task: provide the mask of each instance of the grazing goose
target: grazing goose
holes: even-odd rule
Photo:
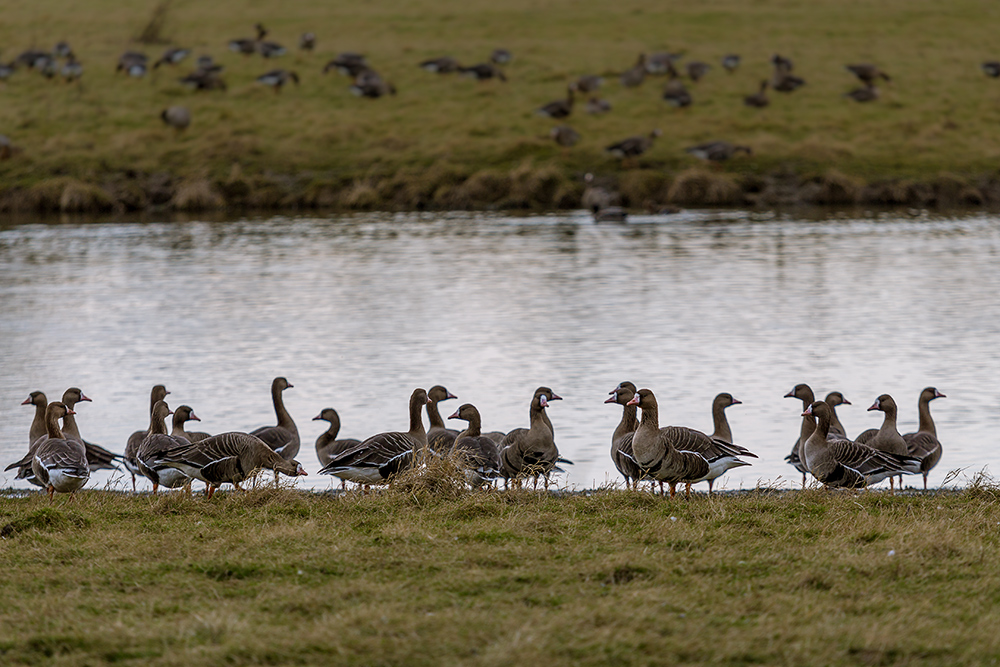
[[[680,53],[657,52],[652,54],[645,60],[644,65],[647,72],[651,74],[676,74],[675,63],[684,56]]]
[[[641,155],[648,151],[653,145],[654,140],[662,135],[662,131],[658,129],[654,129],[648,136],[633,136],[608,146],[605,150],[612,155],[621,159],[633,158]]]
[[[483,63],[467,67],[459,67],[458,71],[461,75],[473,78],[479,81],[483,81],[495,78],[502,82],[506,82],[507,78],[501,69],[490,63]]]
[[[585,93],[596,92],[603,84],[603,77],[596,75],[581,75],[573,84],[578,92]]]
[[[805,80],[800,77],[786,73],[777,73],[772,81],[772,87],[775,91],[782,92],[792,92],[806,84]]]
[[[320,470],[320,474],[328,474],[336,476],[343,480],[364,484],[381,483],[398,473],[414,465],[418,459],[426,454],[428,448],[427,435],[422,422],[422,411],[429,401],[426,390],[418,388],[413,391],[409,400],[409,430],[405,432],[385,432],[370,437],[355,446],[346,449]]]
[[[889,394],[883,394],[878,397],[868,411],[878,410],[884,413],[883,423],[879,429],[869,429],[862,433],[855,441],[881,451],[902,456],[909,456],[909,452],[903,436],[899,434],[897,427],[897,405]],[[894,493],[894,478],[890,477],[890,491]],[[900,488],[902,491],[902,482],[900,478]]]
[[[553,127],[550,131],[550,137],[560,146],[568,148],[573,146],[579,141],[581,137],[579,133],[571,127],[567,125],[559,125]]]
[[[733,442],[732,432],[725,413],[725,409],[733,405],[741,404],[742,402],[736,399],[730,393],[719,393],[713,400],[712,406],[713,432],[710,436],[713,439],[718,439],[729,443]]]
[[[300,82],[299,78],[296,72],[282,69],[277,69],[268,72],[256,78],[256,82],[265,85],[273,87],[275,93],[279,93],[281,89],[288,81],[293,81],[297,87]]]
[[[440,385],[435,385],[427,391],[428,401],[426,407],[428,422],[427,438],[428,446],[432,452],[440,454],[449,450],[458,434],[457,430],[447,428],[440,414],[437,406],[438,402],[459,398]]]
[[[334,69],[340,73],[353,78],[369,67],[365,56],[359,53],[351,52],[343,52],[332,60],[328,62],[324,68],[323,73],[326,74],[329,70]]]
[[[227,86],[224,80],[219,76],[222,70],[222,66],[215,65],[207,69],[199,68],[186,76],[179,79],[181,84],[196,91],[203,90],[227,90]]]
[[[246,56],[253,55],[256,51],[258,42],[262,41],[268,32],[261,23],[256,23],[254,27],[257,33],[256,38],[241,38],[230,40],[228,43],[229,49],[234,52],[241,53]]]
[[[86,457],[85,448],[81,442],[65,438],[59,426],[58,420],[73,413],[62,402],[53,402],[47,406],[46,413],[47,438],[39,444],[31,459],[31,466],[35,479],[46,489],[51,500],[55,491],[62,493],[73,493],[84,485],[90,476],[90,469]]]
[[[539,387],[532,399],[529,412],[530,424],[528,429],[520,428],[509,432],[500,444],[501,472],[507,482],[513,479],[519,486],[524,477],[531,476],[534,480],[534,488],[537,489],[538,476],[543,475],[546,490],[549,485],[549,476],[555,467],[559,456],[554,440],[552,428],[545,415],[545,408],[549,405],[548,393]]]
[[[725,141],[713,141],[685,148],[685,151],[695,157],[705,161],[719,163],[729,159],[739,152],[744,152],[748,155],[752,155],[752,150],[749,146],[735,145]]]
[[[61,40],[53,47],[53,54],[59,58],[69,58],[73,56],[73,52],[71,47],[67,41]]]
[[[314,32],[305,32],[300,36],[299,45],[300,50],[312,52],[314,50],[316,42],[316,37]]]
[[[81,79],[83,72],[83,65],[71,54],[60,70],[60,74],[66,82],[73,82]]]
[[[122,455],[116,454],[96,444],[85,441],[80,434],[75,418],[75,406],[81,402],[93,402],[78,387],[71,387],[64,392],[62,399],[69,411],[63,418],[62,430],[66,438],[80,442],[84,445],[86,457],[91,471],[103,469],[114,470],[119,469],[114,461],[122,459]]]
[[[914,473],[919,471],[919,459],[882,452],[871,447],[843,438],[829,439],[832,410],[825,401],[815,401],[802,413],[804,417],[816,418],[817,423],[813,432],[802,446],[803,461],[812,475],[824,485],[836,488],[860,488],[874,484],[888,477],[908,472]]]
[[[444,56],[423,61],[418,65],[426,71],[443,74],[453,73],[459,71],[460,65],[456,59],[448,56]]]
[[[169,48],[164,53],[153,65],[153,69],[157,69],[162,64],[175,65],[181,62],[191,53],[191,49],[181,48]]]
[[[135,78],[140,78],[146,74],[148,57],[144,53],[131,51],[127,51],[121,55],[117,63],[116,72],[124,72],[128,75]]]
[[[201,421],[193,411],[191,407],[186,405],[182,405],[175,409],[173,414],[171,436],[181,438],[189,442],[198,442],[212,436],[206,432],[188,431],[184,428],[184,424],[188,421]]]
[[[256,45],[257,52],[264,58],[274,58],[282,56],[287,53],[287,49],[283,46],[275,42],[267,41],[259,41]]]
[[[267,469],[275,471],[275,482],[279,472],[291,477],[308,475],[299,462],[282,458],[265,443],[251,434],[231,432],[207,438],[195,443],[184,443],[158,453],[151,462],[157,466],[172,469],[185,476],[201,480],[207,484],[207,497],[211,498],[216,488],[225,483],[230,483],[241,490],[240,483],[252,475],[255,471]]]
[[[993,78],[997,78],[1000,77],[1000,61],[988,61],[981,64],[981,68],[986,75]]]
[[[334,408],[324,408],[318,416],[314,417],[312,421],[323,420],[330,422],[330,427],[318,437],[315,443],[316,454],[321,467],[325,467],[339,455],[351,447],[360,444],[360,439],[337,439],[341,426],[339,415]]]
[[[162,453],[177,447],[185,446],[190,444],[186,439],[169,435],[166,426],[166,417],[173,413],[165,402],[161,400],[156,402],[151,412],[149,429],[135,453],[134,463],[140,473],[153,483],[153,494],[157,493],[160,486],[168,488],[180,488],[190,483],[190,476],[179,470],[164,464],[160,459]]]
[[[138,466],[137,456],[139,449],[149,431],[149,429],[133,432],[128,438],[124,453],[124,462],[132,477],[133,491],[136,490],[135,482],[136,476],[142,474]],[[151,388],[149,414],[151,415],[155,406],[158,402],[163,401],[170,392],[162,385],[156,385]]]
[[[257,428],[249,433],[263,441],[285,459],[290,460],[294,459],[300,449],[300,439],[295,423],[283,404],[282,392],[287,389],[295,387],[283,377],[277,377],[272,381],[271,390],[272,400],[277,420],[277,425]]]
[[[722,59],[722,66],[728,73],[732,74],[739,66],[741,62],[741,56],[737,54],[727,54]]]
[[[855,89],[843,94],[843,97],[849,98],[860,103],[875,101],[880,98],[880,92],[878,88],[871,84],[867,84],[864,87]]]
[[[460,456],[465,465],[465,475],[468,482],[474,489],[495,480],[501,476],[500,469],[501,465],[499,448],[497,442],[481,433],[481,417],[477,408],[471,404],[463,404],[448,418],[468,421],[468,427],[457,435],[451,451]]]
[[[493,64],[505,65],[511,62],[513,55],[508,49],[498,48],[491,53],[490,60]]]
[[[567,97],[563,99],[552,101],[537,109],[536,114],[554,119],[562,119],[571,115],[573,107],[575,86],[572,83],[567,89]]]
[[[769,99],[766,94],[766,89],[768,88],[769,84],[768,80],[762,80],[759,91],[755,94],[744,97],[744,105],[756,108],[763,108],[769,105]]]
[[[191,115],[186,106],[174,105],[163,110],[160,115],[162,121],[167,125],[175,129],[176,133],[179,134],[189,127],[191,120]]]
[[[215,63],[213,57],[210,55],[205,54],[198,57],[196,64],[196,71],[220,73],[224,70],[224,66]]]
[[[0,63],[0,81],[5,81],[12,76],[16,69],[15,62],[9,63]]]
[[[859,63],[861,64],[846,65],[845,68],[865,84],[874,84],[876,79],[881,78],[887,82],[892,81],[890,77],[874,64],[866,63]]]
[[[600,115],[608,112],[612,109],[612,105],[606,100],[593,96],[585,103],[585,111],[589,114],[596,115]]]
[[[667,83],[664,88],[662,99],[672,106],[678,108],[685,108],[691,105],[693,101],[691,94],[686,88],[681,80],[672,74],[670,79]]]
[[[51,55],[47,52],[34,49],[29,49],[19,54],[12,64],[19,66],[24,66],[30,68],[36,68],[35,62],[41,62],[51,57]]]
[[[686,69],[688,75],[694,83],[696,83],[705,76],[711,69],[711,65],[700,61],[692,61],[687,64]]]
[[[936,435],[936,428],[930,412],[929,404],[933,400],[947,397],[934,387],[926,387],[920,394],[918,404],[919,423],[917,432],[903,435],[909,454],[921,460],[920,471],[923,476],[924,489],[927,490],[927,478],[931,469],[936,466],[942,456],[942,446]]]
[[[628,404],[636,394],[636,387],[632,382],[624,381],[608,394],[612,395],[604,402],[622,405],[623,409],[622,418],[612,435],[611,457],[617,469],[624,477],[628,488],[637,489],[639,481],[644,479],[642,472],[635,460],[632,450],[632,440],[639,423],[637,406]]]
[[[642,84],[645,78],[647,71],[647,63],[645,54],[640,54],[636,63],[634,66],[626,70],[620,75],[619,80],[622,86],[627,87],[636,87]]]
[[[360,97],[367,97],[375,99],[387,95],[396,95],[396,90],[394,86],[384,81],[379,74],[370,68],[366,68],[356,76],[350,89],[353,94]]]

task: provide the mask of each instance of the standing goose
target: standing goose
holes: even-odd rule
[[[585,93],[596,92],[603,84],[603,78],[597,75],[583,75],[578,77],[574,83],[575,87],[578,92]]]
[[[882,452],[871,447],[843,438],[828,439],[833,411],[825,401],[815,401],[802,413],[804,417],[815,418],[817,423],[813,432],[801,447],[803,460],[808,470],[824,485],[836,488],[860,488],[874,484],[890,476],[909,472],[914,473],[919,471],[919,459]]]
[[[334,459],[349,448],[361,444],[359,439],[337,439],[341,426],[339,415],[334,408],[324,408],[313,420],[325,420],[330,422],[330,427],[316,439],[315,446],[317,457],[322,468],[329,465]],[[346,483],[342,479],[342,487]]]
[[[784,459],[802,474],[802,489],[806,487],[806,476],[809,471],[804,462],[801,452],[801,446],[812,434],[815,429],[815,420],[810,416],[803,415],[800,426],[800,434],[793,446],[791,453]],[[802,401],[802,411],[809,407],[815,400],[813,391],[808,384],[798,384],[783,397],[788,398],[796,398]]]
[[[635,460],[632,448],[632,442],[634,434],[639,425],[637,406],[628,404],[636,394],[636,387],[632,382],[624,381],[610,392],[611,396],[604,402],[622,405],[623,409],[622,418],[612,435],[611,457],[617,469],[625,477],[626,487],[638,489],[638,482],[644,478],[642,471]]]
[[[763,108],[769,106],[769,99],[766,94],[766,90],[770,84],[766,79],[761,82],[759,92],[755,94],[744,97],[744,105],[757,108]]]
[[[529,411],[530,425],[528,429],[516,429],[508,433],[500,444],[501,472],[506,481],[513,480],[517,483],[526,476],[533,476],[535,489],[539,475],[543,475],[546,490],[549,484],[549,475],[555,467],[559,454],[554,442],[553,431],[545,415],[545,409],[549,403],[546,392],[540,388],[535,394],[531,402]]]
[[[175,468],[166,465],[160,461],[160,457],[165,451],[190,444],[183,438],[167,434],[166,417],[173,413],[162,399],[154,405],[151,412],[149,429],[135,455],[135,464],[140,473],[153,483],[153,493],[156,494],[160,485],[169,488],[180,488],[190,483],[190,476]]]
[[[608,146],[605,150],[612,155],[621,159],[635,158],[647,152],[653,145],[654,140],[662,135],[662,131],[658,129],[654,129],[648,136],[633,136]]]
[[[996,78],[1000,77],[1000,61],[986,61],[981,64],[981,68],[986,75],[993,78]]]
[[[316,42],[316,35],[312,32],[306,32],[301,35],[300,34],[299,45],[300,50],[312,52],[314,50]]]
[[[353,52],[344,52],[339,54],[336,58],[328,62],[324,68],[323,73],[326,74],[329,70],[334,69],[340,73],[351,77],[355,77],[363,71],[369,68],[368,63],[365,56],[359,53]]]
[[[294,387],[283,377],[277,377],[272,381],[271,390],[272,399],[278,425],[257,428],[249,433],[259,438],[286,460],[292,460],[298,453],[300,446],[300,439],[295,423],[283,404],[282,391]]]
[[[588,114],[595,115],[600,115],[611,111],[612,107],[610,102],[593,95],[585,104],[585,110]]]
[[[733,405],[741,404],[742,402],[736,399],[731,394],[723,392],[717,395],[713,400],[712,406],[713,428],[713,432],[710,437],[714,439],[722,440],[728,443],[733,443],[732,433],[725,413],[725,409]]]
[[[942,447],[936,436],[936,428],[930,412],[929,403],[937,398],[945,398],[946,396],[934,387],[926,387],[920,394],[918,404],[919,423],[917,432],[903,435],[910,455],[919,458],[921,462],[920,471],[923,476],[924,489],[927,490],[927,478],[931,469],[936,466],[942,456]]]
[[[827,394],[824,400],[828,405],[832,411],[830,432],[839,435],[846,436],[847,432],[836,413],[836,408],[841,405],[853,405],[838,391],[834,391]]]
[[[282,69],[277,69],[268,72],[256,78],[256,82],[265,85],[273,87],[275,93],[279,93],[282,87],[291,80],[298,87],[300,80],[296,72]]]
[[[648,57],[645,61],[645,67],[646,71],[652,74],[676,74],[675,63],[683,57],[683,53],[655,52]]]
[[[805,80],[800,77],[786,73],[778,73],[773,77],[771,85],[774,90],[780,92],[792,92],[805,85]]]
[[[450,449],[459,431],[447,428],[440,414],[437,406],[438,402],[459,398],[440,385],[435,385],[427,391],[428,401],[426,407],[428,419],[427,442],[430,450],[441,455]]]
[[[541,386],[534,391],[533,397],[544,396],[548,403],[557,400],[563,400],[561,396],[556,395],[549,387]],[[554,427],[549,418],[547,412],[543,411],[541,418],[545,425],[554,436]],[[511,431],[504,435],[504,437],[510,436],[520,438],[526,433],[528,429],[518,428]],[[564,459],[560,459],[559,462],[569,462]]]
[[[228,44],[230,50],[248,56],[256,52],[258,43],[261,42],[268,32],[261,23],[257,23],[253,26],[257,33],[256,38],[241,38],[230,40]]]
[[[67,415],[63,417],[63,432],[66,438],[78,441],[84,445],[87,459],[91,471],[102,469],[113,470],[119,469],[115,462],[123,457],[93,443],[88,442],[83,439],[75,420],[75,413],[74,408],[78,402],[93,402],[78,387],[71,387],[65,391],[62,397],[62,401],[68,409]]]
[[[393,475],[415,464],[418,459],[426,454],[428,446],[427,435],[422,422],[422,411],[429,401],[426,390],[418,388],[413,391],[409,400],[409,430],[405,432],[385,432],[370,437],[358,444],[343,451],[320,470],[320,474],[330,474],[345,480],[363,484],[380,483],[387,480]]]
[[[502,82],[506,82],[507,79],[502,70],[494,65],[489,63],[482,63],[467,67],[459,67],[458,70],[461,75],[473,78],[479,81],[489,80],[495,78]]]
[[[708,162],[719,163],[729,159],[739,152],[743,152],[748,155],[752,155],[752,150],[749,146],[735,145],[725,141],[713,141],[685,148],[685,151],[695,157]]]
[[[184,424],[188,421],[201,421],[193,411],[191,407],[186,405],[182,405],[174,410],[172,422],[172,429],[170,435],[174,437],[179,437],[189,442],[198,442],[211,436],[207,432],[188,431],[184,428]]]
[[[741,56],[737,54],[726,54],[722,60],[722,66],[728,73],[732,74],[739,66],[741,62]]]
[[[869,429],[862,433],[855,441],[881,451],[901,456],[909,456],[909,452],[903,436],[899,434],[897,427],[897,405],[889,394],[883,394],[878,397],[868,411],[878,410],[884,413],[883,423],[879,429]],[[894,479],[890,477],[890,491],[894,492]],[[902,491],[902,482],[900,478],[900,488]]]
[[[890,77],[874,64],[868,63],[860,63],[858,64],[850,64],[845,66],[846,69],[857,77],[861,81],[866,84],[874,84],[876,79],[881,78],[887,82],[891,81]]]
[[[550,137],[560,146],[568,148],[574,146],[581,138],[579,133],[571,127],[567,125],[560,125],[553,127],[550,131]]]
[[[195,443],[184,443],[158,453],[151,463],[158,467],[172,469],[186,477],[198,479],[206,483],[208,499],[212,497],[214,490],[224,483],[230,483],[240,490],[239,484],[258,470],[267,469],[273,470],[275,474],[282,473],[291,477],[308,475],[298,461],[284,459],[259,438],[246,433],[230,432],[210,437]]]
[[[692,61],[687,64],[686,68],[688,76],[691,78],[692,82],[696,83],[705,76],[711,69],[711,65],[700,61]]]
[[[647,70],[646,54],[640,54],[635,65],[622,73],[619,78],[621,85],[625,87],[637,87],[643,83]]]
[[[575,84],[571,84],[567,89],[567,97],[563,99],[552,101],[537,109],[536,114],[554,119],[562,119],[571,115],[574,103]]]
[[[146,74],[148,58],[144,53],[131,51],[127,51],[119,57],[115,72],[124,72],[128,75],[135,78],[140,78]]]
[[[444,56],[422,61],[418,66],[427,71],[442,74],[453,73],[459,71],[460,65],[454,57]]]
[[[18,470],[15,479],[24,479],[37,486],[43,486],[41,482],[35,477],[31,463],[40,443],[47,438],[46,413],[48,403],[46,395],[40,391],[33,391],[21,405],[31,405],[35,407],[34,416],[29,431],[29,445],[27,453],[20,459],[6,466],[3,471]]]
[[[448,419],[460,419],[468,422],[468,427],[456,436],[452,451],[464,461],[466,479],[473,488],[478,488],[500,477],[500,453],[497,442],[481,433],[481,417],[477,408],[471,404],[463,404]]]
[[[172,105],[161,112],[160,116],[162,121],[167,125],[174,128],[178,136],[189,127],[191,120],[191,114],[187,107],[179,105]]]
[[[157,69],[161,64],[176,65],[182,61],[191,53],[191,49],[181,48],[169,48],[164,53],[153,65],[153,69]]]
[[[693,103],[693,98],[682,82],[675,74],[671,74],[671,77],[665,86],[662,98],[665,101],[671,106],[677,108],[685,108],[689,106]]]
[[[133,491],[136,491],[136,476],[143,474],[138,466],[137,456],[139,448],[149,431],[148,429],[141,431],[137,431],[131,434],[128,438],[124,453],[124,462],[132,477]],[[166,389],[164,385],[154,385],[151,390],[149,415],[151,415],[154,407],[159,401],[163,401],[170,392]]]
[[[259,41],[256,45],[257,52],[264,58],[274,58],[282,56],[287,53],[287,48],[278,43],[270,41]]]
[[[32,458],[31,465],[35,477],[47,491],[51,501],[56,490],[62,493],[73,493],[84,485],[89,478],[90,472],[83,444],[75,440],[65,439],[57,420],[73,413],[62,402],[54,402],[46,407],[46,421],[47,437],[37,448]]]

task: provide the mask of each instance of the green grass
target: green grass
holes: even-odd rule
[[[466,0],[341,3],[314,1],[294,3],[173,1],[163,31],[169,41],[211,54],[227,66],[228,93],[192,93],[175,80],[194,66],[191,58],[176,70],[167,67],[141,81],[113,73],[118,55],[127,48],[143,48],[155,59],[166,45],[142,46],[131,41],[150,19],[155,2],[32,0],[5,7],[0,33],[4,60],[33,45],[48,48],[60,38],[69,39],[86,68],[82,89],[20,71],[0,91],[0,127],[24,152],[0,164],[0,183],[27,187],[58,175],[104,185],[121,199],[121,174],[167,172],[177,180],[207,179],[219,188],[244,178],[282,191],[262,194],[255,203],[280,204],[292,189],[300,193],[297,203],[324,203],[324,192],[355,188],[346,204],[368,205],[370,200],[461,204],[469,197],[452,191],[473,173],[547,169],[559,175],[564,200],[579,196],[571,184],[585,171],[618,175],[622,168],[602,150],[611,142],[660,127],[666,134],[639,164],[667,179],[695,164],[682,148],[697,142],[720,138],[753,146],[756,154],[732,161],[725,169],[742,176],[791,172],[807,179],[833,169],[866,182],[893,178],[931,181],[944,172],[966,180],[995,174],[1000,151],[1000,84],[979,72],[979,62],[996,57],[993,25],[1000,16],[1000,7],[968,0],[941,5],[930,0],[844,1],[714,0],[698,3],[599,2],[575,0],[492,2]],[[614,75],[632,64],[638,53],[670,48],[714,64],[713,72],[693,89],[695,106],[673,111],[658,98],[663,78],[651,78],[639,89],[622,89]],[[546,137],[552,122],[532,113],[539,106],[564,94],[566,82],[583,73],[607,74],[604,94],[616,107],[606,118],[592,118],[578,110],[569,121],[584,137],[576,147],[563,151]],[[345,76],[320,74],[326,61],[342,50],[360,50],[400,91],[395,98],[371,100],[352,97]],[[448,53],[467,63],[482,61],[496,45],[514,51],[507,85],[425,73],[415,65],[424,58]],[[770,74],[769,56],[776,51],[793,58],[808,86],[790,96],[771,92],[772,106],[762,111],[743,107],[741,99]],[[839,96],[857,85],[842,65],[859,61],[876,62],[895,77],[876,104],[858,105]],[[227,52],[227,39],[252,35],[251,23],[260,20],[293,52],[273,62]],[[303,83],[278,95],[252,82],[257,75],[278,66],[299,71]],[[174,102],[189,106],[195,118],[191,129],[178,138],[159,122],[159,111]],[[303,56],[294,47],[305,29],[318,33],[317,53]],[[744,66],[731,77],[718,64],[722,54],[742,53]],[[560,193],[552,192],[547,202],[559,204]],[[420,191],[400,194],[401,183]]]
[[[668,499],[618,490],[560,497],[525,492],[455,493],[444,499],[415,484],[369,495],[349,494],[340,498],[272,489],[188,499],[178,493],[157,497],[89,491],[51,503],[42,494],[0,500],[0,661],[7,665],[120,664],[192,665],[225,664],[466,664],[979,665],[1000,658],[999,608],[1000,491],[977,483],[961,493],[899,496],[811,491]]]

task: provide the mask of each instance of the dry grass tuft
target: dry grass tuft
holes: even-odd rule
[[[670,183],[666,174],[657,170],[630,170],[621,176],[619,190],[625,206],[650,209],[660,205],[669,199]]]
[[[742,190],[731,175],[718,173],[713,173],[702,168],[691,168],[679,173],[667,192],[667,196],[670,202],[686,205],[735,205],[743,202]]]
[[[178,185],[171,203],[174,209],[185,211],[199,211],[223,208],[225,204],[223,197],[217,192],[209,181],[204,179],[183,182]]]
[[[831,170],[808,182],[802,189],[800,197],[805,203],[827,205],[851,205],[857,202],[861,194],[861,184],[859,180],[848,176],[836,170]]]
[[[408,469],[395,477],[389,487],[390,491],[423,505],[429,502],[452,501],[463,497],[471,493],[467,483],[461,458],[455,455],[449,456],[431,456],[427,458],[425,465]]]
[[[98,186],[74,180],[67,182],[60,196],[59,203],[59,210],[63,212],[87,212],[112,210],[115,206],[115,199],[107,192]]]

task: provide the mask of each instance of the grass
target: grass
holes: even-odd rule
[[[90,490],[52,504],[42,495],[0,499],[0,598],[0,660],[7,665],[108,664],[203,665],[214,664],[562,664],[979,665],[999,658],[1000,574],[995,565],[1000,547],[1000,489],[980,481],[961,492],[892,497],[884,493],[766,492],[672,501],[644,493],[602,490],[585,495],[558,496],[527,492],[468,492],[441,497],[412,480],[390,491],[335,497],[269,488],[218,495],[212,502],[175,493],[153,497]]]
[[[25,190],[57,177],[101,186],[113,200],[138,209],[157,204],[145,177],[165,172],[172,193],[194,182],[211,184],[214,194],[183,197],[178,207],[216,206],[223,202],[260,206],[334,204],[349,207],[457,207],[482,205],[462,184],[476,174],[554,173],[541,205],[578,204],[581,174],[588,171],[619,177],[626,171],[602,150],[608,143],[660,126],[666,133],[636,167],[663,174],[653,200],[667,200],[673,178],[696,164],[682,149],[696,142],[721,138],[753,146],[755,155],[731,160],[725,170],[743,178],[792,173],[803,181],[825,178],[830,169],[862,183],[955,180],[981,192],[1000,158],[1000,85],[979,72],[979,62],[996,57],[992,27],[1000,8],[969,0],[951,3],[945,13],[931,0],[842,1],[726,0],[656,5],[632,0],[612,4],[576,0],[494,3],[481,1],[330,3],[316,0],[293,3],[172,1],[157,28],[169,44],[143,45],[134,41],[164,3],[100,0],[84,3],[35,0],[6,6],[0,32],[5,61],[29,46],[49,48],[61,37],[69,40],[86,68],[82,87],[46,80],[31,72],[17,72],[0,90],[0,130],[24,151],[0,164],[0,183]],[[659,99],[663,78],[651,78],[639,89],[622,89],[614,75],[632,64],[638,53],[669,49],[715,65],[708,77],[693,87],[694,107],[672,110]],[[117,56],[128,48],[144,50],[154,59],[172,43],[190,46],[226,64],[227,93],[193,93],[176,81],[193,66],[191,58],[176,70],[166,66],[141,81],[114,74]],[[604,94],[616,108],[603,119],[577,111],[569,121],[584,137],[574,149],[560,149],[547,136],[552,123],[532,111],[564,93],[566,83],[584,72],[607,75]],[[352,97],[345,76],[320,74],[324,63],[343,50],[360,50],[399,91],[397,97],[371,100]],[[507,84],[428,74],[415,66],[422,59],[447,53],[473,64],[501,44],[515,53]],[[742,101],[771,70],[767,60],[774,51],[792,57],[808,85],[792,95],[771,93],[772,105],[763,111],[743,107]],[[840,96],[857,85],[842,64],[875,61],[895,77],[878,102],[860,106]],[[247,58],[226,51],[227,39],[252,35],[252,22],[260,20],[272,30],[272,38],[294,48],[279,61]],[[26,203],[37,208],[111,207],[93,191],[63,196],[64,182],[57,198],[36,193]],[[298,70],[303,84],[276,95],[253,80],[275,66]],[[193,110],[193,126],[178,138],[159,121],[159,111],[177,102]],[[540,204],[517,192],[515,183],[491,203],[509,206]],[[744,66],[730,77],[717,63],[730,51],[743,54]],[[294,50],[300,32],[317,32],[316,54]],[[958,189],[958,201],[977,202],[976,194]],[[145,199],[129,187],[136,178],[144,184]]]

